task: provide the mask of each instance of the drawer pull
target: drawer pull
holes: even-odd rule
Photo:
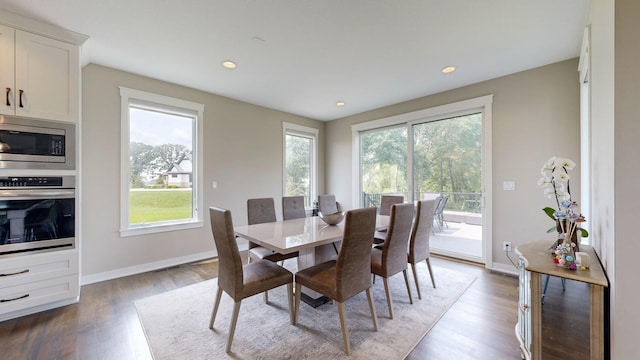
[[[25,269],[25,270],[17,272],[4,274],[5,273],[1,274],[0,273],[0,277],[8,276],[12,276],[22,274],[27,273],[31,270],[27,269]]]
[[[0,303],[9,302],[18,300],[23,299],[29,297],[29,294],[25,294],[25,295],[11,299],[0,299]]]
[[[10,97],[11,88],[7,87],[6,90],[6,106],[11,106]]]

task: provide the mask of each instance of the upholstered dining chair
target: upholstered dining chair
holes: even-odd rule
[[[247,200],[248,222],[249,225],[258,224],[277,221],[275,211],[274,198],[256,198]],[[274,262],[280,262],[283,266],[285,260],[298,257],[300,253],[296,252],[287,254],[281,254],[272,250],[249,241],[249,257],[248,261],[251,262],[263,259]],[[268,292],[264,291],[264,302],[268,304]]]
[[[293,274],[282,267],[270,261],[264,260],[258,260],[243,266],[235,237],[231,212],[228,210],[213,207],[209,209],[213,235],[218,254],[218,287],[208,328],[213,329],[214,324],[223,291],[229,295],[234,301],[233,312],[225,352],[230,352],[240,307],[242,300],[249,297],[287,284],[287,291],[291,324],[294,324],[293,287]]]
[[[304,204],[304,196],[289,196],[282,198],[283,220],[297,219],[306,217],[306,212]]]
[[[388,278],[402,271],[404,276],[410,303],[413,303],[407,275],[407,254],[408,242],[412,226],[414,207],[412,203],[392,205],[389,225],[386,238],[383,244],[372,249],[371,256],[371,271],[374,276],[379,276],[383,278],[390,318],[393,319],[392,300],[388,283]]]
[[[248,224],[250,225],[277,221],[275,211],[274,198],[256,198],[247,200]],[[274,262],[278,262],[297,257],[299,253],[281,254],[249,241],[249,262],[262,259],[268,260]]]
[[[339,211],[339,204],[336,202],[335,195],[319,195],[318,198],[319,211],[324,214],[330,214],[335,213]]]
[[[395,204],[400,204],[404,202],[404,196],[400,195],[382,195],[381,198],[379,210],[379,214],[389,216],[390,214],[391,206]],[[374,236],[374,243],[379,244],[385,240],[386,236],[385,232],[387,231],[388,226],[384,225],[376,228],[376,232]]]
[[[376,209],[372,207],[347,211],[344,226],[344,235],[341,249],[336,260],[333,260],[313,266],[297,272],[295,276],[296,285],[295,296],[295,304],[296,312],[294,321],[297,325],[300,308],[300,295],[302,286],[318,292],[336,301],[341,325],[345,354],[350,355],[350,345],[345,310],[345,301],[365,290],[367,297],[375,331],[378,331],[377,317],[371,291],[370,258],[371,249],[376,220]]]
[[[400,195],[382,195],[381,198],[379,212],[380,215],[390,215],[391,207],[392,205],[396,204],[400,204],[404,202],[404,196]]]
[[[434,276],[430,262],[430,248],[429,240],[431,233],[431,229],[433,225],[435,206],[435,200],[424,200],[418,202],[412,230],[409,241],[408,263],[411,264],[414,279],[419,299],[421,299],[421,294],[417,275],[416,264],[422,261],[426,262],[431,279],[432,284],[435,289],[435,283]]]

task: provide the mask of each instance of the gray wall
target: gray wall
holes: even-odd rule
[[[291,122],[319,129],[319,192],[324,190],[324,131],[325,123],[265,108],[97,65],[91,64],[83,68],[81,142],[81,256],[82,276],[85,281],[95,281],[151,269],[160,265],[167,265],[212,255],[215,249],[208,219],[208,206],[217,206],[231,209],[235,224],[246,224],[246,199],[253,197],[276,197],[277,214],[281,214],[279,199],[282,195],[282,121]],[[204,157],[204,227],[195,229],[129,237],[119,237],[120,201],[120,103],[119,86],[123,86],[205,104],[203,127]],[[215,191],[211,186],[212,181],[217,181],[218,187]]]
[[[505,267],[511,266],[502,249],[502,241],[511,241],[514,245],[551,237],[545,231],[553,225],[541,209],[546,206],[554,206],[552,200],[546,198],[536,183],[540,176],[540,170],[545,161],[553,155],[567,157],[579,163],[580,158],[579,135],[579,106],[578,59],[573,59],[402,103],[330,122],[326,126],[326,177],[327,191],[335,194],[340,201],[352,207],[352,138],[351,125],[486,95],[494,94],[492,123],[493,201],[492,225],[493,229],[493,262]],[[575,177],[571,184],[573,198],[580,202],[579,166],[571,172]],[[516,191],[502,191],[502,181],[511,180],[516,181]]]
[[[640,15],[640,2],[629,0],[600,0],[591,2],[589,21],[591,32],[591,103],[593,140],[592,151],[594,213],[595,229],[594,237],[598,239],[600,256],[604,263],[610,283],[611,359],[629,359],[638,357],[637,328],[640,318],[640,310],[637,305],[640,290],[635,272],[636,257],[640,252],[640,245],[636,221],[639,213],[640,193],[637,188],[640,183],[640,122],[638,116],[638,95],[640,91],[640,71],[638,65],[640,54],[640,24],[637,20]]]
[[[612,284],[612,320],[616,322],[612,332],[613,353],[611,359],[620,359],[638,357],[637,328],[640,318],[640,310],[637,305],[640,292],[635,271],[636,258],[640,252],[640,241],[638,241],[638,221],[640,198],[639,186],[640,182],[640,118],[638,114],[638,101],[640,94],[640,70],[639,66],[640,52],[640,24],[637,20],[640,16],[640,1],[624,1],[616,0],[615,5],[615,110],[614,137],[615,171],[606,175],[615,183],[614,212],[614,255],[607,268],[612,270],[610,276]]]

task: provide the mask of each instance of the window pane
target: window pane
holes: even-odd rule
[[[446,207],[448,209],[463,210],[469,212],[480,212],[481,180],[481,135],[482,117],[481,113],[418,124],[413,126],[414,149],[413,154],[413,175],[415,199],[424,199],[429,194],[441,194],[450,195]]]
[[[195,117],[152,110],[130,106],[130,153],[130,192],[129,225],[134,225],[190,219],[194,218],[193,187],[193,127],[195,123]]]
[[[312,171],[313,139],[311,138],[287,134],[285,139],[286,145],[285,160],[286,158],[285,183],[285,196],[297,196],[301,195],[305,197],[305,206],[310,208],[311,200],[311,183]]]
[[[371,130],[364,132],[360,135],[361,143],[361,169],[363,198],[362,206],[380,206],[380,198],[382,194],[403,194],[407,200],[407,133],[406,126]]]

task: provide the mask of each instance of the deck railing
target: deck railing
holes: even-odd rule
[[[444,210],[465,212],[472,213],[481,213],[481,193],[467,192],[415,192],[413,199],[423,199],[434,198],[440,195],[450,195],[449,199]],[[379,207],[382,194],[383,195],[403,195],[407,199],[409,194],[406,192],[373,193],[369,193],[363,192],[363,203],[364,207],[370,207],[372,206]]]

